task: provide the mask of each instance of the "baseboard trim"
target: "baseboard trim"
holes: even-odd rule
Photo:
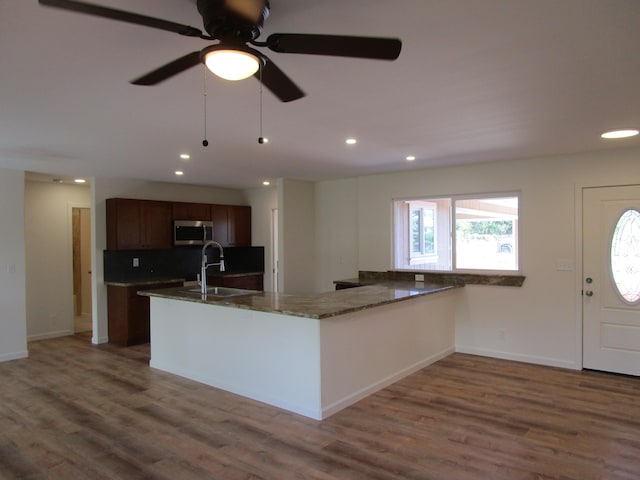
[[[561,360],[553,358],[519,354],[488,349],[457,345],[455,349],[456,352],[476,355],[501,359],[548,366],[557,367],[575,370],[582,370],[581,366],[574,361]]]
[[[322,419],[325,419],[343,409],[396,382],[407,376],[412,374],[446,357],[456,351],[451,347],[428,357],[393,374],[351,394],[327,406],[323,406],[322,411]]]
[[[155,369],[215,388],[258,402],[275,407],[307,417],[316,420],[322,420],[322,413],[318,405],[316,409],[309,406],[292,403],[287,399],[262,390],[256,390],[228,383],[188,369],[181,369],[171,365],[166,365],[161,362],[155,361],[152,356],[149,365],[151,368]]]
[[[96,345],[108,343],[108,338],[107,336],[103,337],[98,337],[94,335],[91,340],[92,342],[92,344]]]
[[[59,331],[49,332],[47,333],[30,335],[27,337],[27,341],[35,341],[55,338],[72,335],[75,333],[71,330],[61,330]]]
[[[26,358],[28,358],[28,352],[29,351],[25,350],[24,351],[14,352],[0,355],[0,363],[2,362],[16,360]]]

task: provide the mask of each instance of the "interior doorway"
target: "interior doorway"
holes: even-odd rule
[[[74,307],[74,333],[90,332],[92,328],[91,259],[91,212],[90,208],[78,207],[72,207],[73,265],[73,285]]]
[[[582,286],[583,298],[583,366],[587,368],[632,375],[640,376],[640,185],[590,188],[583,189],[583,281]]]

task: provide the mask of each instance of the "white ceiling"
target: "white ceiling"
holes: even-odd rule
[[[598,137],[605,129],[640,125],[640,0],[271,0],[271,13],[261,39],[274,32],[345,34],[398,37],[404,42],[400,58],[395,62],[267,53],[308,95],[303,99],[282,104],[265,89],[263,96],[263,134],[271,143],[260,146],[260,87],[254,78],[232,84],[210,76],[207,82],[207,148],[203,148],[203,68],[194,68],[154,87],[132,86],[129,81],[171,60],[207,45],[205,41],[134,25],[39,6],[36,0],[1,0],[0,5],[0,166],[60,175],[108,176],[233,187],[258,187],[264,179],[286,178],[321,180],[379,172],[635,146],[640,146],[640,137],[613,142]],[[90,0],[101,4],[203,28],[194,0]],[[349,148],[343,140],[354,135],[360,143]],[[193,156],[187,163],[177,157],[185,151]],[[173,173],[177,168],[186,172],[179,180]],[[416,162],[405,162],[406,155],[416,155]]]

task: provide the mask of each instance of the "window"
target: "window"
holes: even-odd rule
[[[423,257],[435,254],[435,208],[432,203],[426,205],[414,203],[410,205],[410,224],[411,246],[411,257]]]
[[[518,194],[504,195],[470,196],[456,196],[440,198],[422,198],[394,201],[395,226],[394,269],[440,271],[518,271]]]
[[[640,263],[639,259],[640,245],[640,211],[633,209],[628,209],[621,215],[615,227],[611,242],[611,249],[610,267],[616,290],[625,302],[633,305],[640,302]]]

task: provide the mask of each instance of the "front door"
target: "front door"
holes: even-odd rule
[[[583,189],[583,367],[587,368],[640,376],[640,185],[631,186],[588,188]]]

